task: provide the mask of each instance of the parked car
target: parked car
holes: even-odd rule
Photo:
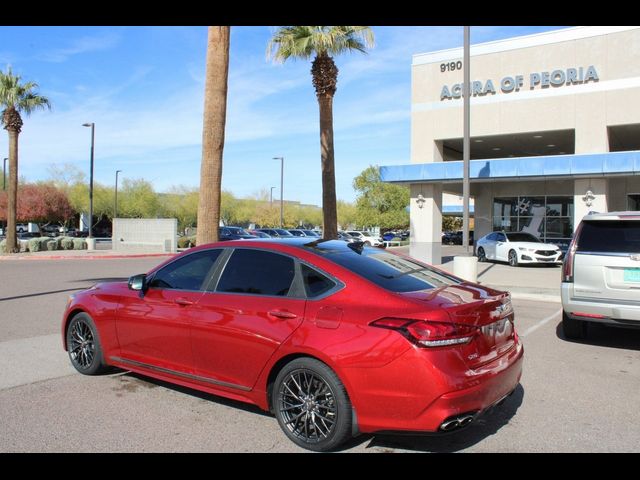
[[[225,226],[223,227],[219,227],[219,240],[224,241],[244,239],[254,239],[257,237],[250,234],[241,227],[229,226]]]
[[[60,235],[62,227],[61,225],[57,224],[47,224],[40,227],[40,231],[43,236],[56,236]]]
[[[302,232],[304,232],[306,236],[310,237],[314,237],[318,238],[321,237],[321,233],[317,231],[313,230],[306,229],[302,229]]]
[[[269,234],[271,237],[278,238],[292,238],[293,236],[291,233],[284,229],[274,228],[273,229],[267,228],[261,228],[256,230]]]
[[[271,235],[268,234],[262,231],[254,230],[247,230],[248,233],[255,236],[255,237],[262,238],[271,238]]]
[[[19,233],[24,233],[28,232],[28,224],[20,223],[22,224],[16,224],[16,232]]]
[[[307,235],[303,230],[297,229],[289,229],[288,232],[292,235],[296,237],[306,237]]]
[[[380,247],[380,246],[384,247],[383,241],[378,237],[369,232],[365,231],[347,231],[346,233],[350,235],[358,240],[363,242],[365,245],[369,246]]]
[[[357,239],[347,233],[342,231],[338,231],[338,238],[336,239],[344,241],[348,243],[352,243],[357,241]]]
[[[442,243],[448,245],[463,245],[463,231],[456,231],[454,232],[444,232],[442,238]],[[474,234],[473,230],[469,230],[469,245],[474,245]]]
[[[319,451],[335,450],[356,432],[400,431],[409,432],[447,432],[467,426],[515,391],[522,373],[523,348],[514,326],[514,314],[509,294],[463,280],[418,261],[365,246],[355,248],[343,242],[297,238],[286,240],[265,240],[222,242],[199,246],[173,257],[145,274],[132,276],[128,282],[100,283],[69,297],[61,326],[63,344],[76,371],[94,376],[113,366],[224,397],[246,401],[274,414],[286,437],[303,448]]]
[[[615,212],[589,215],[583,218],[576,230],[564,260],[562,273],[561,292],[563,311],[563,330],[566,337],[572,339],[584,338],[588,332],[588,324],[599,323],[624,327],[640,327],[640,212]]]
[[[500,231],[488,234],[478,240],[476,248],[476,255],[479,262],[484,262],[488,260],[495,260],[508,262],[510,266],[517,266],[520,264],[553,264],[558,265],[562,263],[562,259],[563,253],[557,245],[542,242],[539,238],[529,233],[523,232],[508,232]]]

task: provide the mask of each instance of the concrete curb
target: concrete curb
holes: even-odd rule
[[[0,261],[24,260],[28,260],[32,261],[37,260],[88,260],[116,259],[135,258],[158,257],[166,257],[176,255],[172,253],[155,253],[151,254],[115,254],[93,255],[33,255],[26,256],[26,255],[21,256],[17,255],[13,256],[9,255],[4,255],[0,256]]]

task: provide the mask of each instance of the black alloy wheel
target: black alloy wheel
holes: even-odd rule
[[[479,247],[477,251],[477,254],[478,262],[486,262],[487,258],[486,259],[486,254],[483,248],[481,247]]]
[[[335,373],[326,364],[311,358],[299,358],[286,365],[277,376],[273,389],[272,404],[280,426],[286,435],[300,447],[315,451],[330,451],[346,441],[351,435],[351,405],[344,386]]]
[[[81,313],[73,317],[67,328],[67,347],[70,359],[72,364],[77,371],[86,375],[96,375],[105,372],[108,368],[104,362],[102,350],[95,325],[89,314]]]

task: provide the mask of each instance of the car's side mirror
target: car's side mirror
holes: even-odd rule
[[[143,292],[147,290],[148,286],[146,279],[146,274],[139,274],[130,277],[128,281],[128,285],[129,289],[136,291],[141,291]]]

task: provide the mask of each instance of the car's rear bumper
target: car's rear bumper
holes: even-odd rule
[[[420,358],[420,352],[413,349],[386,367],[375,369],[351,369],[347,371],[352,389],[357,395],[352,400],[356,411],[359,432],[438,432],[444,421],[459,414],[471,413],[476,418],[515,390],[521,377],[523,362],[523,346],[519,340],[511,350],[497,359],[474,370],[468,369],[455,374],[436,371],[433,364],[427,364]]]
[[[598,299],[586,297],[575,297],[573,294],[573,284],[565,282],[561,283],[561,297],[563,309],[566,315],[572,319],[602,323],[621,326],[640,327],[640,305],[622,301],[618,303],[609,299]]]

